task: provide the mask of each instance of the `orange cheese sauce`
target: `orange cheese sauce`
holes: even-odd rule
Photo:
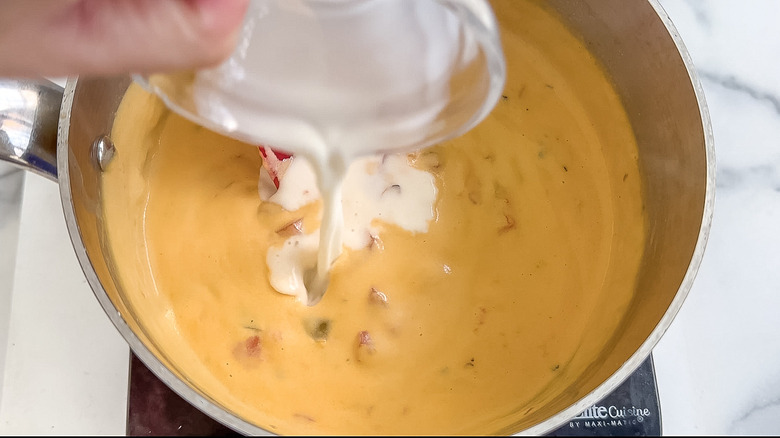
[[[435,218],[427,233],[415,234],[390,225],[383,228],[380,245],[345,252],[334,265],[329,289],[320,303],[310,308],[273,290],[267,281],[266,250],[285,241],[277,231],[301,216],[306,232],[318,228],[319,202],[292,213],[260,200],[256,189],[262,163],[256,147],[217,135],[171,113],[158,100],[134,85],[127,90],[111,133],[118,152],[103,176],[102,196],[107,241],[124,296],[140,326],[184,378],[228,410],[277,434],[463,434],[506,433],[525,426],[526,407],[567,387],[596,360],[630,302],[646,237],[635,139],[619,99],[597,62],[554,16],[530,2],[496,1],[509,74],[504,96],[488,119],[463,137],[408,156],[411,164],[434,174],[439,188]]]

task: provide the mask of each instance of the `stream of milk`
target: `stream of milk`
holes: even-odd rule
[[[218,67],[196,73],[193,85],[193,97],[199,114],[222,125],[242,139],[296,154],[292,166],[284,178],[291,181],[313,179],[324,203],[315,264],[306,263],[302,252],[275,253],[268,263],[276,289],[302,297],[301,280],[308,305],[318,303],[327,288],[330,267],[342,251],[346,238],[342,206],[357,199],[354,190],[373,184],[371,177],[424,186],[432,181],[427,176],[411,173],[408,165],[385,163],[373,176],[365,171],[372,166],[370,157],[390,151],[403,151],[431,145],[469,122],[487,91],[470,89],[472,83],[485,85],[484,56],[476,39],[455,12],[436,1],[404,0],[266,0],[253,2],[236,51],[230,59]],[[423,218],[430,216],[436,188],[432,200],[429,195],[388,207],[399,216]],[[381,198],[368,200],[365,208],[374,208],[375,214],[360,213],[366,230],[382,206]],[[280,204],[289,203],[300,194],[275,195]],[[312,236],[302,236],[299,244],[310,248]],[[349,196],[343,196],[345,186],[351,189]],[[359,172],[348,178],[350,168]],[[405,190],[404,197],[415,191]],[[416,223],[410,230],[420,230]]]

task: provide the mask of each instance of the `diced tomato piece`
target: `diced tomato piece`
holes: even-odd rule
[[[355,357],[358,362],[364,362],[370,359],[377,351],[373,340],[371,336],[368,331],[360,331],[357,336],[355,346]]]
[[[262,349],[259,336],[252,336],[247,338],[244,342],[245,349],[248,356],[253,357],[260,356]]]
[[[373,304],[388,305],[388,298],[386,294],[379,290],[371,286],[369,296],[369,301]],[[361,334],[362,337],[362,331]]]
[[[279,236],[287,238],[292,236],[299,235],[303,233],[303,226],[302,222],[303,218],[296,219],[298,220],[290,222],[279,228],[276,232]]]

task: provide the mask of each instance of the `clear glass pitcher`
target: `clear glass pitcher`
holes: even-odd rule
[[[311,155],[324,149],[311,144],[339,145],[347,156],[356,156],[368,153],[420,148],[460,135],[475,126],[490,112],[500,96],[504,85],[506,70],[497,24],[491,7],[485,0],[252,0],[236,49],[226,61],[216,67],[197,71],[136,76],[135,80],[162,98],[171,109],[193,121],[221,133],[255,144],[264,144],[284,151]]]

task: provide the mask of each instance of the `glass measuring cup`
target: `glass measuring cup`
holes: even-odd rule
[[[235,52],[220,65],[205,70],[135,76],[135,80],[164,100],[169,107],[184,117],[218,132],[255,144],[260,143],[293,153],[311,156],[322,153],[323,147],[311,147],[313,143],[339,146],[343,156],[357,156],[370,153],[420,148],[460,135],[479,123],[492,109],[501,94],[505,79],[505,63],[495,18],[490,6],[485,0],[252,0]]]

